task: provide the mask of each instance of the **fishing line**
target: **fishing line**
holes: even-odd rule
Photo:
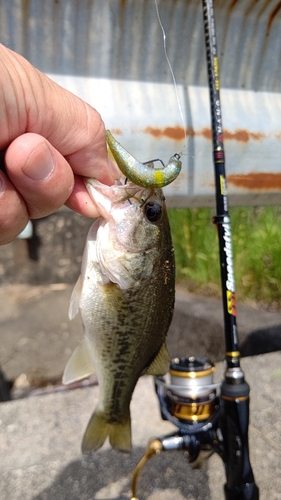
[[[163,41],[164,54],[171,74],[175,91],[176,98],[183,127],[184,133],[184,137],[185,143],[180,154],[181,155],[182,155],[183,149],[186,147],[187,137],[185,125],[182,108],[180,101],[178,89],[177,84],[172,66],[169,59],[167,52],[166,37],[166,33],[161,20],[158,6],[157,1],[158,0],[154,0],[157,17],[160,27],[162,31]]]

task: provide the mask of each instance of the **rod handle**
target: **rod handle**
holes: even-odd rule
[[[224,488],[225,500],[259,500],[259,490],[255,483],[253,482],[251,483],[247,483],[243,485],[235,491],[231,490],[228,489],[227,485],[224,485]]]
[[[255,483],[254,477],[250,462],[248,438],[249,414],[249,385],[245,382],[235,385],[223,382],[221,390],[223,409],[220,425],[223,436],[224,444],[224,461],[226,472],[226,484],[224,488],[226,500],[259,500],[259,490]]]

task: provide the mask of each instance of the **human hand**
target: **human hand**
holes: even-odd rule
[[[95,217],[100,216],[85,187],[82,177],[93,177],[106,184],[112,184],[117,175],[116,167],[108,158],[106,147],[105,128],[102,120],[97,111],[80,99],[58,85],[32,66],[29,62],[0,44],[0,151],[2,151],[0,162],[0,244],[6,244],[16,237],[24,228],[29,220],[43,217],[51,214],[64,204],[85,216]]]

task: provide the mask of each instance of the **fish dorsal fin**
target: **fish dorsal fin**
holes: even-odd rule
[[[69,319],[71,320],[78,314],[80,305],[80,300],[82,289],[82,278],[81,273],[75,285],[71,295],[68,316],[69,314]]]
[[[63,384],[68,384],[73,382],[79,380],[86,378],[95,372],[94,366],[89,354],[89,348],[85,337],[82,342],[77,346],[69,360],[65,368],[62,380]]]
[[[170,359],[168,351],[165,343],[164,343],[161,348],[157,355],[149,366],[145,373],[145,375],[161,376],[166,374],[169,368],[170,363]]]

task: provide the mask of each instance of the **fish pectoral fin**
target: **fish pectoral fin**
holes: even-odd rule
[[[80,305],[80,300],[82,289],[82,278],[81,273],[76,283],[72,292],[70,300],[69,313],[69,319],[71,320],[78,314]]]
[[[103,413],[96,410],[93,414],[89,422],[82,441],[82,453],[90,453],[100,448],[104,443],[108,436],[112,447],[120,451],[126,452],[130,452],[132,447],[131,438],[131,420],[129,414],[127,418],[123,418],[121,422],[107,422],[106,416]]]
[[[166,374],[169,368],[170,363],[170,359],[168,351],[165,342],[156,356],[145,372],[145,375],[159,376],[164,375]]]
[[[89,350],[86,339],[83,340],[77,347],[74,351],[67,364],[65,368],[62,380],[63,384],[68,384],[88,377],[95,372],[94,364],[93,363],[88,352]]]

